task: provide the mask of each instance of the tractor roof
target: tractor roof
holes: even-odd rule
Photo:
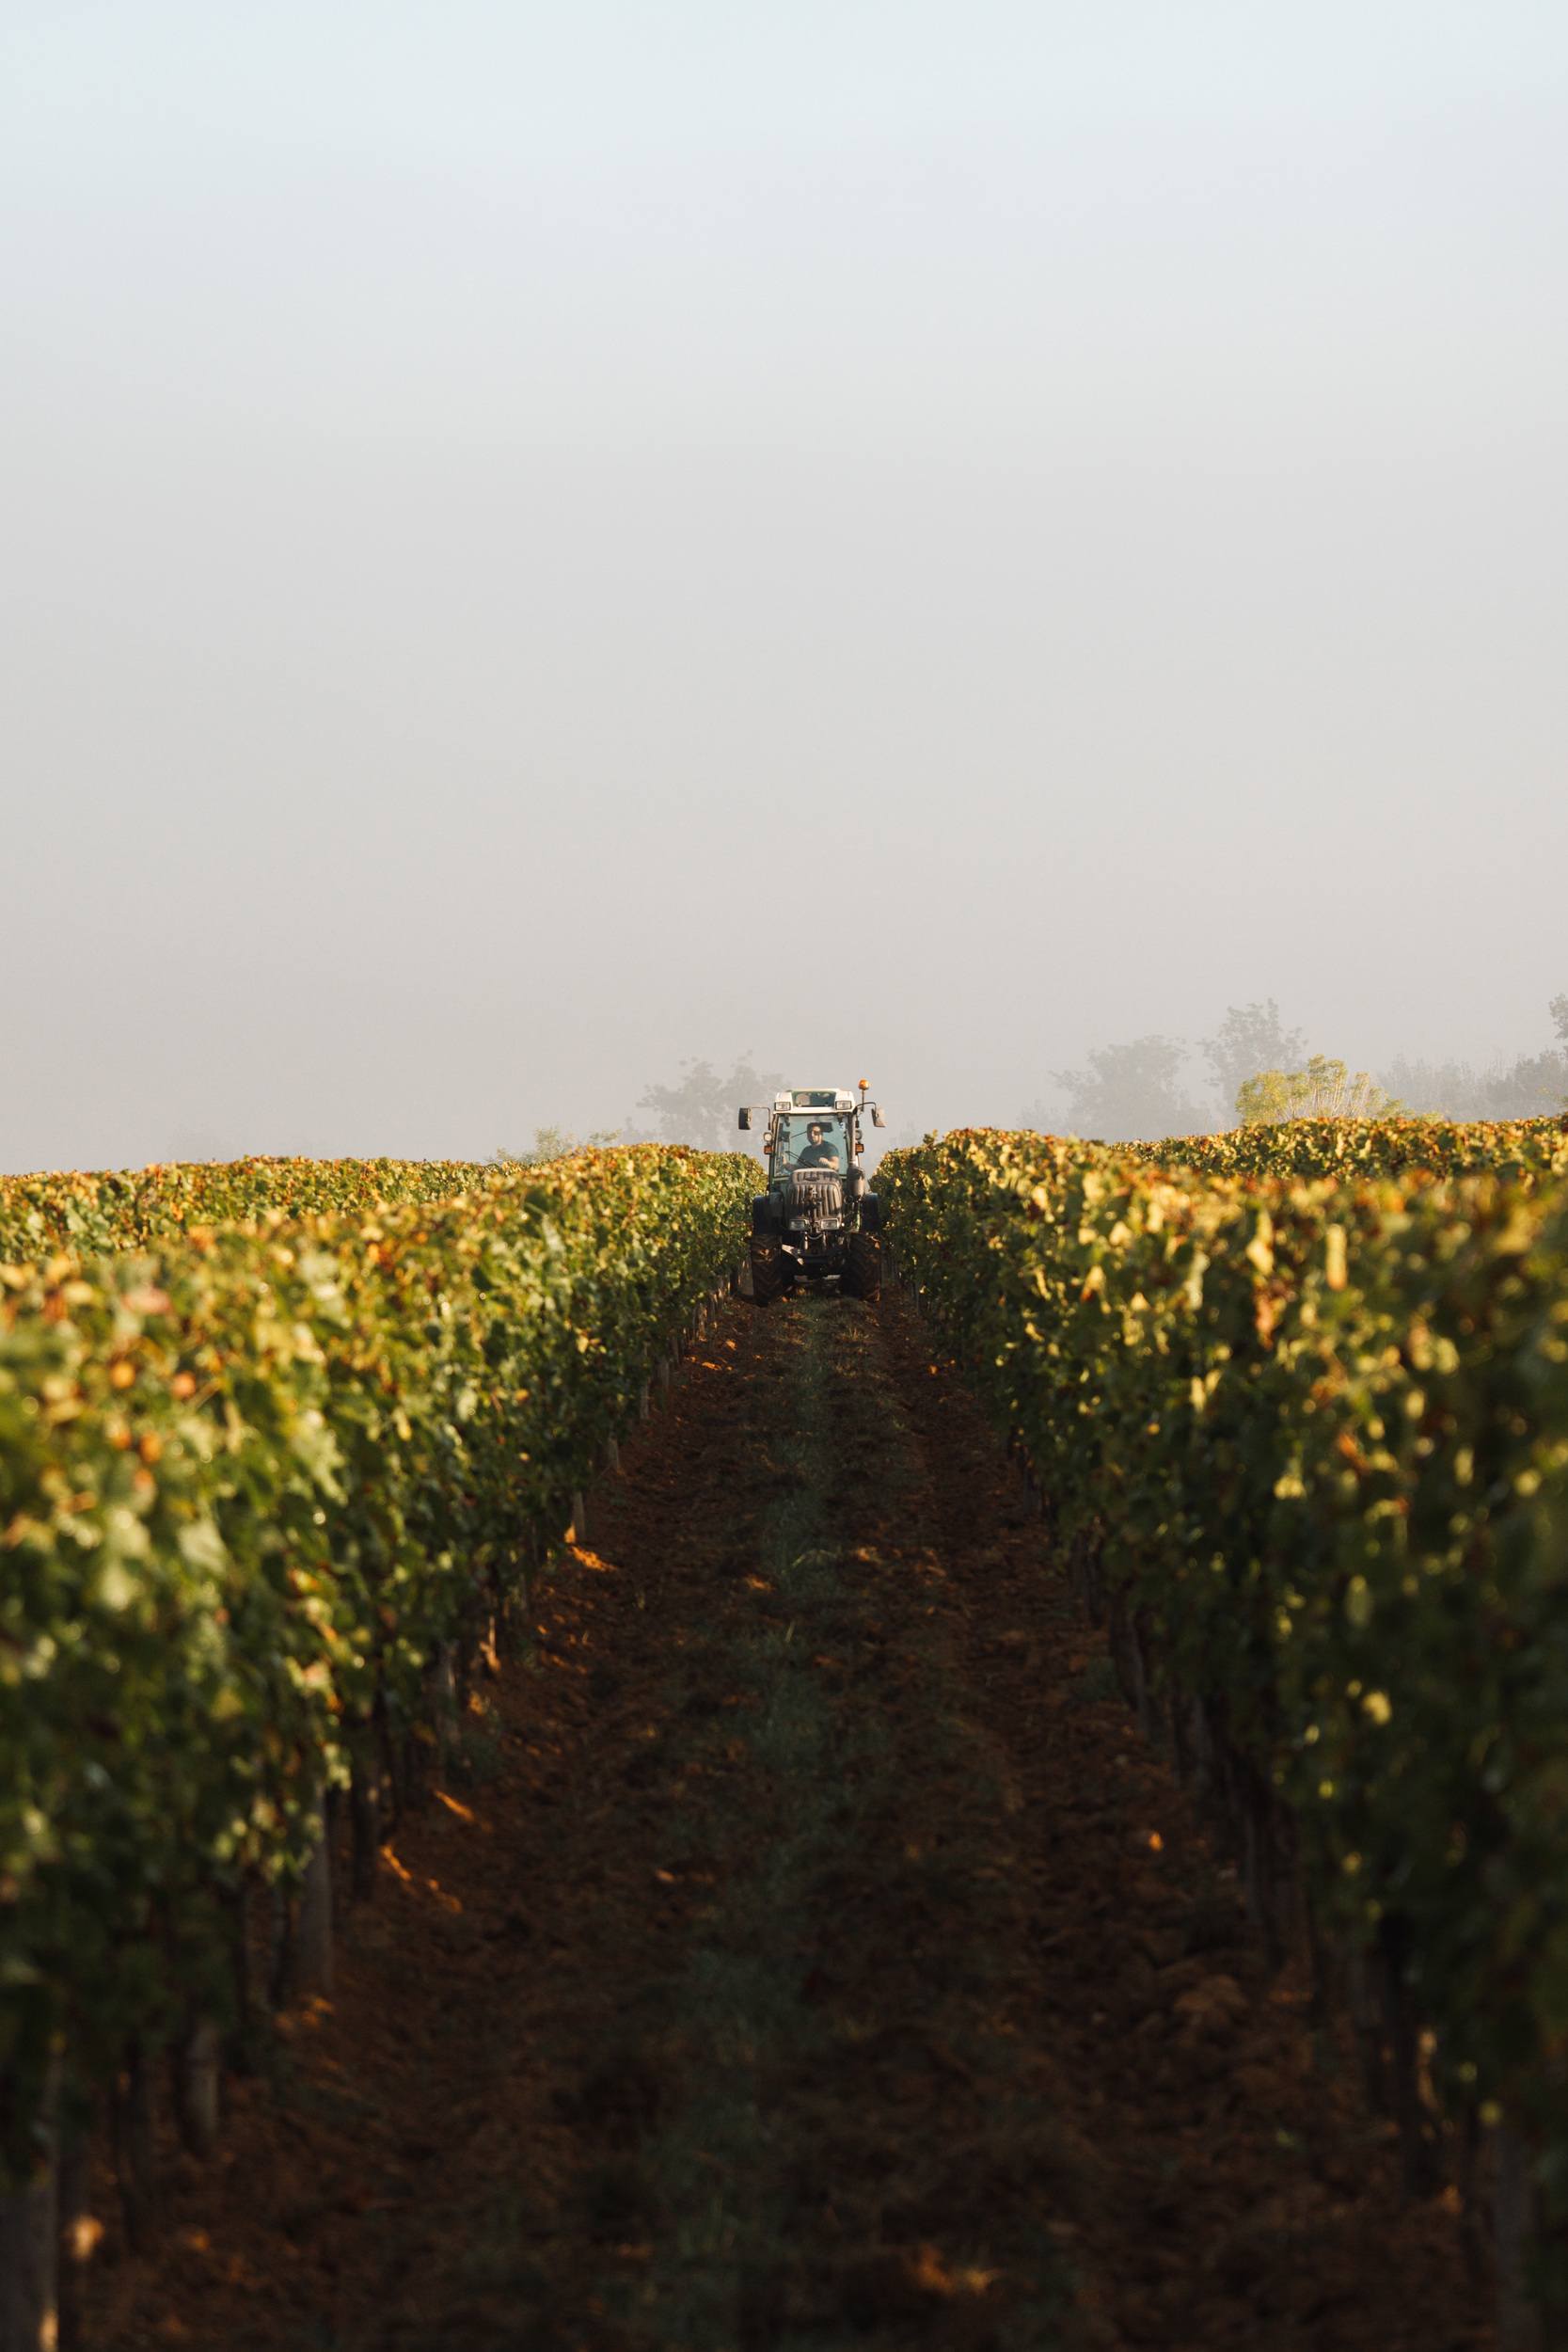
[[[773,1100],[775,1112],[808,1111],[844,1112],[853,1110],[856,1106],[854,1096],[846,1090],[831,1088],[800,1088],[779,1091]]]

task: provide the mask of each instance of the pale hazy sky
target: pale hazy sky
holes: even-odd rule
[[[801,1082],[872,1077],[898,1126],[1011,1120],[1087,1047],[1154,1028],[1201,1036],[1230,1003],[1272,993],[1315,1045],[1353,1060],[1540,1048],[1568,970],[1563,908],[1568,824],[1568,10],[1560,0],[0,0],[0,625],[3,628],[0,1167],[89,1164],[245,1150],[483,1154],[546,1120],[611,1125],[684,1056],[754,1052]]]

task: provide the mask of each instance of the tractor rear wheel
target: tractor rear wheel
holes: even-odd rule
[[[759,1305],[770,1305],[780,1297],[784,1286],[782,1250],[778,1243],[770,1237],[753,1234],[751,1241],[750,1257],[753,1299]]]
[[[881,1257],[879,1236],[858,1231],[849,1236],[843,1284],[849,1295],[875,1302],[879,1296],[881,1282]]]

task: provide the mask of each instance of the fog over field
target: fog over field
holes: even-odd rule
[[[1162,1039],[1176,1097],[1216,1122],[1227,1110],[1212,1055],[1228,1009],[1275,1005],[1281,1031],[1401,1088],[1398,1064],[1467,1064],[1474,1083],[1562,1050],[1552,1005],[1567,988],[1564,600],[1568,585],[1568,14],[1557,0],[1337,0],[1266,9],[1236,0],[800,0],[786,9],[716,0],[374,0],[226,10],[183,0],[8,0],[0,29],[0,580],[4,766],[0,1168],[277,1152],[484,1155],[546,1126],[654,1131],[689,1059],[814,1084],[870,1077],[895,1131],[1066,1115],[1096,1053]]]

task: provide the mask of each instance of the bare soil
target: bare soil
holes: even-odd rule
[[[535,1651],[489,1688],[456,1773],[390,1841],[378,1897],[348,1916],[334,1999],[284,2016],[271,2074],[235,2086],[220,2158],[204,2168],[175,2158],[164,2243],[154,2258],[122,2251],[103,2183],[85,2340],[106,2352],[172,2344],[278,2352],[706,2352],[1164,2347],[1170,2352],[1479,2352],[1492,2342],[1452,2213],[1402,2198],[1397,2151],[1334,2047],[1312,2034],[1303,1984],[1268,1977],[1227,1872],[1115,1692],[1101,1641],[1083,1624],[1006,1459],[905,1307],[804,1298],[763,1313],[734,1306],[591,1502],[588,1535],[537,1589]]]

